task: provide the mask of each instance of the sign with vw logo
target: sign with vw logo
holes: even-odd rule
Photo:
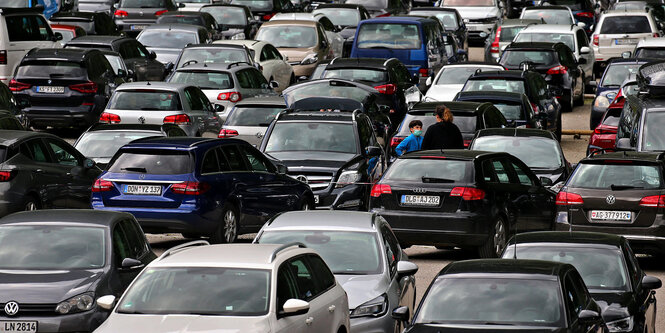
[[[5,303],[4,309],[5,313],[9,316],[13,316],[17,314],[19,310],[19,306],[17,302],[13,301],[12,301]]]
[[[308,180],[306,176],[304,175],[299,175],[295,177],[295,179],[302,182],[306,184],[308,183]]]
[[[614,204],[616,200],[615,196],[610,194],[611,195],[607,195],[606,200],[607,204],[611,204],[610,205]]]

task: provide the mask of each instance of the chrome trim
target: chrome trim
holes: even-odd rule
[[[176,181],[156,180],[137,180],[117,179],[101,179],[103,180],[115,182],[130,183],[147,183],[168,184],[176,184],[183,183],[186,181]]]

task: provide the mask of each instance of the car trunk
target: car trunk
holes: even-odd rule
[[[654,36],[654,32],[646,16],[642,15],[634,16],[613,16],[605,18],[602,24],[598,38],[598,43],[599,53],[606,57],[612,57],[621,56],[622,52],[628,51],[633,52],[636,45],[641,40]]]
[[[168,9],[161,7],[157,7],[153,8],[119,8],[127,12],[127,16],[122,19],[125,24],[134,24],[138,26],[129,28],[132,30],[141,30],[151,24],[155,23],[157,18],[156,13],[159,12],[166,12]]]
[[[380,204],[387,210],[393,210],[417,212],[425,212],[432,213],[437,212],[454,213],[459,209],[463,208],[461,197],[451,197],[450,192],[459,184],[447,183],[425,183],[417,184],[412,181],[404,182],[397,182],[389,181],[392,193],[382,194],[380,198]],[[412,223],[417,223],[416,218]]]
[[[575,188],[568,188],[565,192],[578,194],[582,196],[584,202],[580,205],[572,205],[568,206],[569,222],[574,225],[583,226],[609,226],[632,227],[648,227],[653,224],[657,214],[663,214],[663,208],[651,207],[639,204],[644,197],[663,195],[665,191],[661,189],[654,189],[650,190],[640,189],[615,190],[605,189]]]
[[[31,106],[69,106],[73,107],[82,105],[82,103],[94,103],[94,93],[85,93],[72,89],[74,85],[89,83],[86,70],[77,62],[57,61],[48,61],[28,62],[19,67],[16,73],[16,80],[23,84],[27,84],[31,86],[27,91],[30,98]]]

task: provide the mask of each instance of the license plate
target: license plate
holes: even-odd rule
[[[615,45],[631,45],[636,44],[638,43],[638,39],[632,38],[628,38],[624,39],[615,39]]]
[[[319,195],[314,195],[314,202],[315,204],[319,204]]]
[[[142,30],[146,28],[148,26],[144,25],[131,25],[130,28],[132,30]]]
[[[124,185],[124,194],[147,195],[161,195],[162,186],[156,185]]]
[[[404,205],[430,206],[438,206],[440,203],[440,197],[438,196],[411,195],[402,195],[401,200],[401,204]]]
[[[37,92],[44,93],[64,93],[65,88],[62,86],[37,86],[36,89]]]
[[[37,321],[0,321],[0,332],[37,332]]]
[[[612,220],[613,221],[631,221],[632,215],[630,211],[606,211],[592,210],[591,213],[591,220],[602,221]]]

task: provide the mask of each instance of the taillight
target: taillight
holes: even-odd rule
[[[14,177],[15,173],[15,172],[11,170],[9,171],[0,171],[0,182],[5,182],[10,180]]]
[[[384,184],[376,184],[372,187],[370,195],[372,197],[379,197],[383,194],[390,194],[392,193],[390,185]]]
[[[218,95],[217,100],[227,100],[234,103],[238,102],[243,99],[242,98],[241,94],[238,92],[223,92]]]
[[[109,181],[101,179],[97,179],[94,183],[92,187],[92,192],[103,192],[110,191],[113,187],[113,183]]]
[[[468,148],[471,142],[471,140],[463,140],[464,147],[467,148]]]
[[[598,46],[599,46],[599,36],[597,35],[593,35],[593,45]]]
[[[405,138],[403,137],[392,137],[390,145],[394,148],[398,146]]]
[[[121,119],[119,115],[111,113],[103,112],[100,116],[99,122],[101,123],[116,124],[120,123]]]
[[[428,69],[424,68],[420,68],[419,71],[420,76],[423,77],[427,77],[429,76],[429,72]]]
[[[96,83],[92,82],[86,82],[86,83],[70,85],[68,89],[76,91],[83,93],[90,93],[88,94],[96,93],[98,90],[98,86]]]
[[[470,187],[454,187],[450,193],[450,197],[461,197],[464,201],[480,200],[484,199],[486,194],[484,190],[476,188]]]
[[[184,114],[176,114],[178,115],[173,115],[167,116],[163,119],[163,123],[166,124],[174,124],[178,125],[183,124],[189,124],[190,122],[190,118],[188,115]]]
[[[171,187],[171,191],[177,194],[196,195],[200,195],[204,193],[210,189],[210,185],[204,182],[200,182],[186,181],[186,182],[174,184]]]
[[[169,11],[167,10],[161,10],[156,12],[155,13],[154,15],[156,16],[159,16]]]
[[[594,134],[616,134],[617,132],[617,128],[616,126],[612,126],[601,124],[594,129]]]
[[[270,14],[263,15],[262,18],[264,21],[268,21],[269,20],[275,15],[274,13],[270,13]]]
[[[380,17],[388,17],[392,14],[388,13],[386,13],[376,16],[377,18]]]
[[[7,63],[7,50],[0,50],[0,65],[6,65]]]
[[[581,12],[574,14],[579,17],[593,18],[594,17],[594,13],[592,12]]]
[[[26,83],[19,82],[14,79],[11,79],[8,86],[9,86],[10,90],[16,92],[28,89],[32,88],[31,87],[31,85]]]
[[[500,46],[499,44],[501,32],[501,27],[498,27],[497,30],[494,41],[492,42],[490,50],[490,53],[494,53],[498,54],[500,51]]]
[[[221,129],[218,135],[218,138],[227,138],[232,137],[240,135],[239,134],[236,130],[228,129]]]
[[[535,114],[538,114],[540,110],[539,109],[538,105],[534,104],[536,103],[531,102],[530,104],[531,104],[532,109]]]
[[[659,37],[659,33],[653,33],[653,37],[658,38]]]
[[[560,191],[557,195],[555,204],[558,205],[579,205],[583,204],[583,200],[581,195],[574,193],[572,193]]]
[[[374,87],[379,93],[391,95],[395,93],[397,89],[396,85],[392,84],[388,84],[384,85],[376,86]]]
[[[665,195],[653,195],[655,196],[650,196],[644,197],[641,199],[639,204],[640,206],[649,207],[661,208],[665,208]]]
[[[114,12],[114,16],[117,17],[126,17],[128,16],[128,12],[123,10],[117,10]]]
[[[558,65],[560,66],[557,66],[550,68],[547,72],[548,75],[553,74],[566,74],[568,69],[564,66],[562,65]]]

